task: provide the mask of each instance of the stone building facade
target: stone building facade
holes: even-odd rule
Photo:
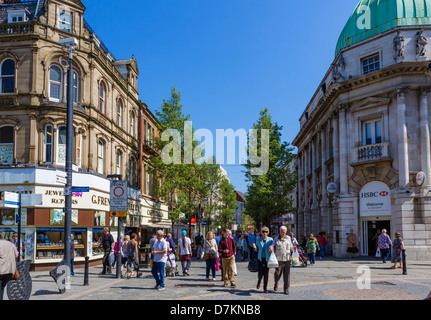
[[[60,255],[51,253],[48,257],[38,254],[36,243],[41,235],[52,237],[51,241],[61,241],[61,236],[55,234],[53,216],[60,216],[64,205],[63,184],[58,178],[58,173],[65,170],[66,140],[66,107],[67,77],[69,66],[68,52],[58,43],[62,39],[75,37],[79,43],[73,54],[74,162],[73,185],[90,187],[90,192],[74,196],[73,207],[76,211],[75,227],[83,248],[78,257],[86,255],[93,256],[93,245],[104,226],[115,227],[117,222],[109,216],[109,182],[108,175],[119,174],[129,182],[129,215],[123,222],[123,232],[139,232],[143,228],[165,228],[170,226],[166,207],[155,199],[150,189],[152,178],[144,172],[145,165],[154,151],[147,137],[157,135],[157,120],[148,108],[139,98],[137,83],[139,72],[135,57],[128,59],[116,59],[93,30],[84,18],[85,7],[80,0],[1,0],[0,7],[0,190],[0,207],[5,223],[0,222],[0,231],[8,233],[17,225],[9,221],[12,214],[2,202],[4,191],[16,192],[16,187],[22,185],[25,193],[43,195],[43,204],[26,207],[26,224],[23,239],[29,240],[28,258],[35,259],[42,258],[54,264]]]
[[[431,95],[429,64],[431,57],[431,49],[427,43],[431,36],[430,15],[423,1],[410,2],[398,0],[384,3],[360,1],[341,34],[337,47],[335,59],[300,118],[300,130],[293,143],[298,149],[298,207],[297,226],[299,235],[326,231],[329,241],[329,248],[336,257],[347,256],[347,235],[352,228],[358,239],[358,246],[361,255],[375,255],[376,250],[374,237],[378,229],[386,229],[392,239],[395,232],[401,232],[410,260],[431,260],[431,174],[430,147]],[[370,21],[366,30],[360,29],[358,23],[369,16]],[[368,16],[363,17],[363,6],[372,13]]]

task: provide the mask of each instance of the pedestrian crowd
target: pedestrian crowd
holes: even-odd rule
[[[290,268],[298,257],[307,260],[303,254],[307,253],[309,262],[312,267],[316,262],[316,254],[320,252],[320,259],[324,259],[328,242],[325,232],[320,232],[317,240],[311,232],[306,239],[304,235],[300,244],[292,233],[288,234],[286,226],[281,226],[277,235],[269,236],[270,230],[266,227],[262,227],[260,231],[248,231],[248,233],[234,234],[228,229],[218,233],[208,232],[205,238],[199,233],[193,238],[196,249],[196,258],[206,261],[206,281],[216,281],[216,272],[221,271],[222,280],[225,287],[230,286],[235,289],[237,272],[235,257],[239,254],[241,261],[249,259],[248,269],[253,272],[257,272],[257,289],[263,288],[263,293],[268,293],[268,282],[270,269],[274,268],[274,291],[278,291],[278,284],[282,278],[283,284],[283,293],[288,295],[290,284]],[[178,269],[175,260],[177,253],[181,264],[183,276],[190,276],[190,271],[193,253],[192,248],[192,241],[187,235],[187,231],[183,230],[176,246],[171,233],[166,234],[159,229],[149,242],[151,255],[151,273],[156,283],[155,289],[164,291],[166,271],[172,268]],[[104,228],[104,235],[100,244],[104,250],[102,275],[111,273],[115,263],[121,263],[121,277],[129,279],[134,276],[139,278],[142,274],[139,270],[139,246],[136,233],[125,235],[118,244],[110,233],[109,228]],[[396,232],[393,242],[385,229],[378,229],[375,237],[377,255],[385,264],[391,254],[392,269],[402,268],[402,260],[401,256],[404,249],[404,244],[400,233]],[[8,282],[12,280],[17,270],[16,263],[18,256],[17,234],[14,234],[11,241],[2,240],[0,232],[0,281],[1,285],[0,300],[3,299],[4,290]],[[355,258],[358,252],[357,237],[351,228],[347,238],[347,252],[350,258]],[[118,251],[121,255],[121,261],[116,261]],[[74,255],[72,255],[72,270],[71,274],[73,277],[73,263]]]

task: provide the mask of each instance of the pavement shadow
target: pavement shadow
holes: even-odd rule
[[[35,292],[31,295],[35,296],[52,295],[58,295],[62,294],[58,291],[43,290],[39,290]]]

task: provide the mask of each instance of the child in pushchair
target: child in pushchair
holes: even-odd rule
[[[304,251],[301,246],[298,245],[294,251],[292,255],[292,266],[297,266],[302,265],[303,267],[307,267],[307,259],[304,254]]]

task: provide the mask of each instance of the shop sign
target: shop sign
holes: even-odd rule
[[[379,181],[374,181],[365,185],[361,190],[359,194],[360,206],[360,216],[386,216],[391,215],[391,203],[390,190],[388,186],[384,183]]]
[[[421,171],[417,173],[416,178],[416,182],[419,186],[423,185],[424,181],[425,183],[425,178],[426,176],[424,172]]]
[[[331,183],[328,183],[327,187],[327,191],[332,194],[337,192],[338,190],[338,184],[334,182],[329,182]]]

